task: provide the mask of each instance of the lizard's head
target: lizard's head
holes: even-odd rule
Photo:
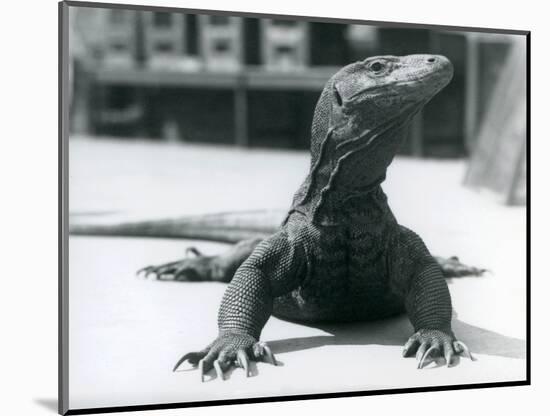
[[[331,175],[338,175],[338,182],[351,190],[364,189],[384,175],[387,167],[391,162],[404,136],[408,122],[419,110],[451,80],[454,68],[448,59],[439,55],[410,55],[401,57],[393,56],[383,56],[373,57],[348,65],[336,73],[327,83],[318,102],[314,116],[312,130],[312,162],[330,166]],[[323,147],[326,151],[321,153]]]
[[[327,83],[317,104],[312,124],[311,161],[312,165],[306,192],[299,191],[295,202],[302,204],[308,203],[310,196],[319,194],[320,200],[315,202],[318,211],[323,206],[335,207],[352,197],[366,194],[381,182],[405,135],[408,122],[428,101],[450,82],[454,69],[448,59],[439,55],[410,55],[401,57],[393,56],[372,57],[346,66],[336,73]]]
[[[373,57],[348,65],[335,74],[327,84],[324,93],[330,95],[330,128],[333,132],[334,140],[340,142],[359,137],[371,138],[397,122],[408,118],[421,108],[451,80],[454,68],[448,59],[439,55],[410,55],[405,57],[387,56]]]

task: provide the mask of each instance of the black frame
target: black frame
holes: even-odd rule
[[[193,407],[198,407],[320,399],[425,392],[521,386],[531,385],[531,250],[530,246],[531,226],[531,102],[531,32],[526,30],[511,30],[496,28],[482,28],[474,27],[347,19],[312,16],[300,16],[169,7],[126,4],[87,2],[66,0],[58,2],[58,80],[59,84],[58,99],[58,192],[59,196],[58,207],[58,354],[58,412],[62,415],[70,415],[148,410],[158,410]],[[68,26],[67,22],[69,6],[163,12],[180,12],[192,14],[207,14],[212,15],[302,20],[317,22],[356,24],[368,24],[382,27],[431,29],[447,31],[464,31],[484,33],[519,35],[526,36],[526,99],[526,161],[527,165],[526,180],[526,305],[526,380],[513,381],[402,388],[367,391],[341,392],[253,398],[200,401],[161,404],[69,409],[67,404],[68,390],[68,358],[62,347],[68,344],[68,320],[63,318],[67,317],[68,295],[68,121],[68,60]]]

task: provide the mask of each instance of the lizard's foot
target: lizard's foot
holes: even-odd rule
[[[264,360],[274,365],[277,365],[275,358],[269,347],[264,342],[257,342],[255,338],[249,335],[229,332],[225,332],[219,336],[213,343],[203,350],[196,352],[191,352],[186,354],[178,360],[173,369],[175,371],[186,361],[199,369],[202,383],[204,382],[206,373],[214,368],[219,379],[224,380],[224,372],[233,365],[239,366],[245,370],[246,377],[250,377],[250,359],[255,360]]]
[[[221,271],[216,268],[215,256],[203,256],[194,246],[186,249],[186,257],[180,260],[159,265],[153,266],[148,266],[141,269],[135,273],[139,276],[143,276],[147,279],[151,274],[158,280],[191,281],[200,281],[223,280],[217,278]]]
[[[451,366],[453,356],[465,353],[474,362],[474,358],[467,347],[463,342],[457,340],[451,335],[439,330],[426,329],[422,329],[411,336],[405,345],[403,351],[403,356],[406,357],[416,352],[416,358],[418,362],[418,369],[423,368],[425,361],[429,358],[432,353],[436,353],[444,357],[448,367]]]
[[[466,265],[460,262],[459,257],[453,256],[448,258],[438,257],[434,257],[442,269],[443,273],[446,278],[454,277],[471,276],[481,276],[489,270]]]

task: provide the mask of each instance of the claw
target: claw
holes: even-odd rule
[[[152,268],[152,266],[146,266],[136,271],[136,276],[138,277],[143,273],[145,273],[145,278],[147,278],[147,276],[150,272]]]
[[[472,361],[476,361],[475,360],[466,344],[461,341],[455,341],[455,349],[457,345],[461,347],[462,352],[464,352]]]
[[[425,341],[423,342],[422,342],[418,349],[416,353],[416,360],[420,361],[423,356],[425,353],[428,347],[429,343]]]
[[[247,355],[245,351],[241,349],[237,353],[237,360],[239,364],[244,370],[247,378],[249,377],[249,360]]]
[[[223,381],[225,380],[224,377],[223,371],[220,364],[219,360],[215,360],[213,364],[218,378],[219,378]]]
[[[444,341],[443,343],[443,347],[444,357],[448,368],[449,367],[450,367],[452,363],[452,358],[454,351],[453,347],[450,341]]]
[[[427,358],[428,358],[432,351],[435,350],[439,349],[439,345],[435,344],[437,345],[432,345],[423,355],[419,363],[417,368],[420,369],[422,368],[426,359]]]
[[[190,254],[192,254],[198,257],[198,256],[202,256],[202,254],[197,248],[192,246],[193,247],[187,247],[185,252],[187,257]]]
[[[178,262],[173,262],[167,263],[161,266],[148,266],[138,270],[135,274],[139,276],[141,273],[145,273],[144,279],[147,279],[150,274],[154,274],[157,280],[161,279],[163,275],[168,275],[173,273],[174,268]]]
[[[405,357],[410,353],[412,348],[417,344],[418,344],[418,340],[416,338],[412,337],[406,342],[406,343],[403,348],[402,354],[404,358]]]
[[[175,372],[182,363],[186,361],[189,357],[191,353],[189,353],[184,355],[177,361],[177,362],[173,368],[173,370],[171,371]]]
[[[172,372],[174,372],[178,369],[180,365],[186,361],[188,361],[194,366],[196,366],[200,359],[201,359],[206,355],[205,352],[201,351],[202,352],[191,352],[184,355],[179,359],[173,368]]]
[[[445,360],[448,368],[449,366],[450,368],[452,361],[452,352],[446,352],[445,355]]]
[[[144,279],[148,279],[149,275],[154,275],[154,279],[159,280],[160,277],[157,271],[155,271],[153,266],[150,266],[146,271],[145,269]]]
[[[263,343],[261,343],[261,348],[262,346],[263,351],[267,357],[268,360],[272,365],[277,366],[277,363],[275,357],[270,348],[267,344]]]
[[[205,377],[204,365],[204,361],[205,360],[201,359],[198,364],[198,366],[201,378],[201,382],[204,382],[205,380],[204,375]]]
[[[452,361],[452,354],[447,354],[445,357],[447,367],[451,367]]]

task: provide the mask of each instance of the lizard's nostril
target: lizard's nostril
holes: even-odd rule
[[[427,59],[427,62],[431,63],[435,62],[435,58],[431,57],[432,58]]]

